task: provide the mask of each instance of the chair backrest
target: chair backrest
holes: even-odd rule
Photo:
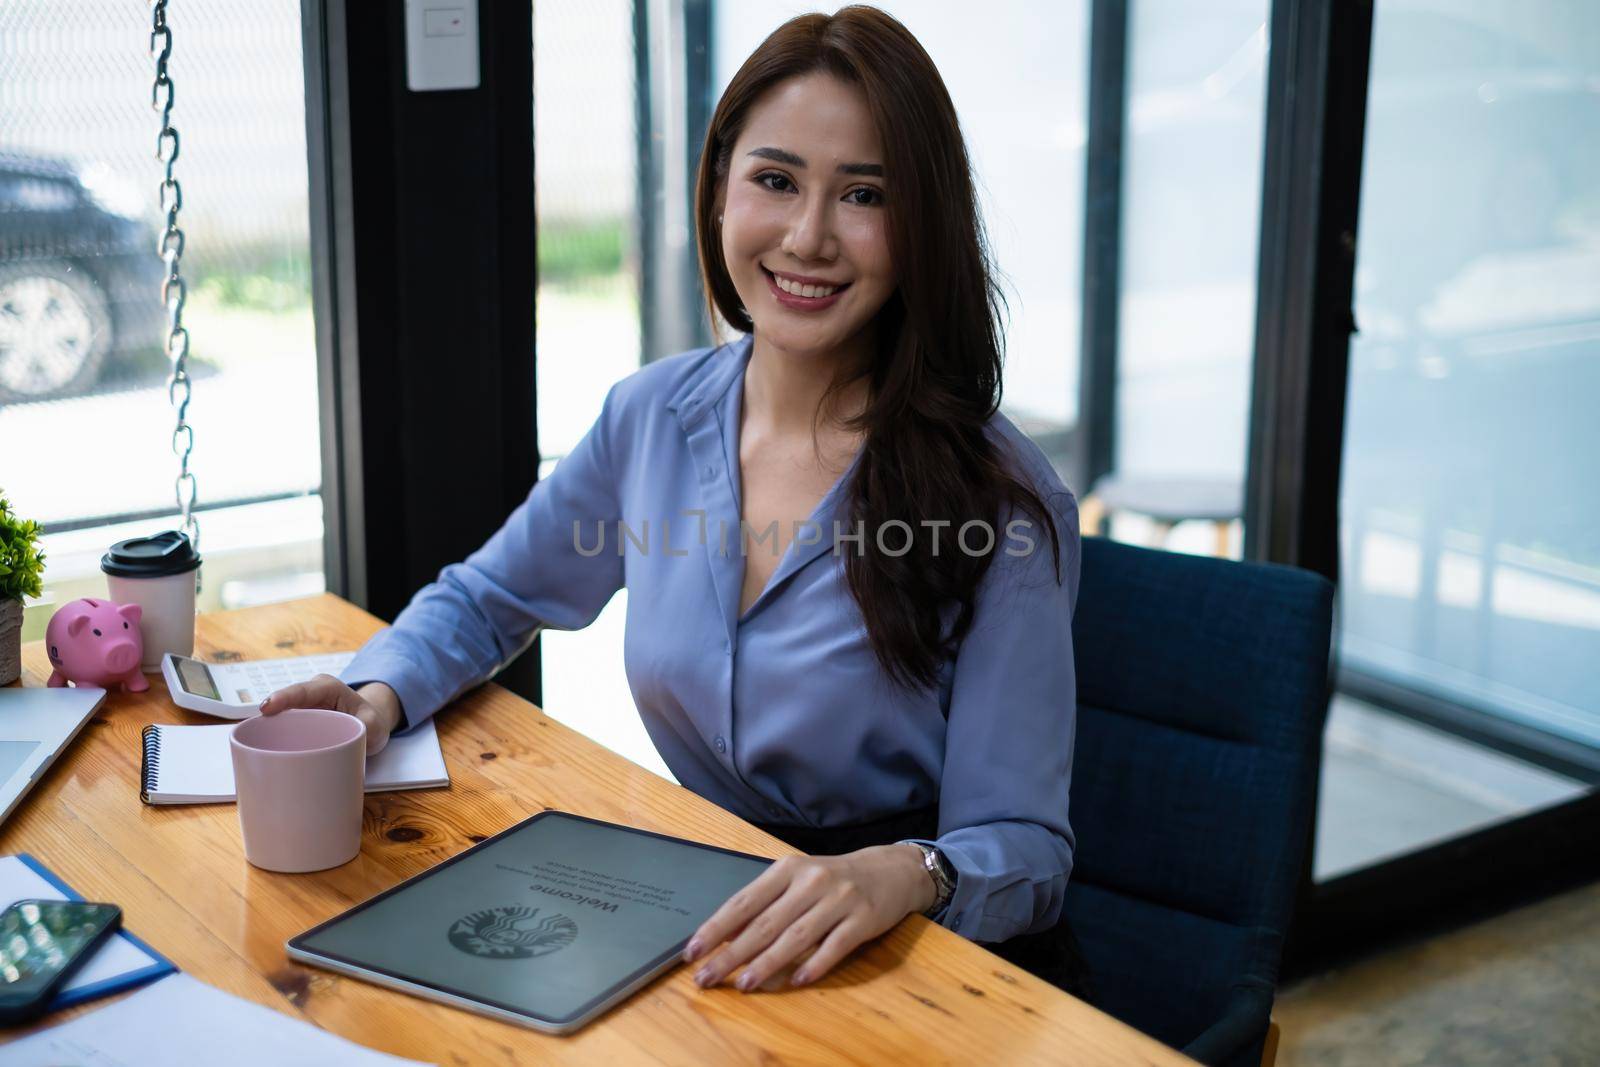
[[[1265,1034],[1282,947],[1307,843],[1325,712],[1333,587],[1322,577],[1293,568],[1231,562],[1134,548],[1097,538],[1085,538],[1073,637],[1078,681],[1078,726],[1071,792],[1071,816],[1078,843],[1065,906],[1092,973],[1098,1007],[1169,1044],[1183,1049],[1244,1003],[1252,1004],[1248,1028]]]

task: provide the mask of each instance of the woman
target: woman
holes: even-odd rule
[[[342,673],[272,694],[261,710],[329,705],[362,717],[374,749],[484,680],[524,649],[538,628],[587,626],[619,587],[628,587],[627,678],[650,735],[680,782],[810,854],[779,861],[721,907],[690,939],[685,959],[710,957],[695,978],[710,986],[734,975],[744,991],[791,975],[795,985],[821,978],[853,949],[917,911],[1076,992],[1085,992],[1075,946],[1060,916],[1074,842],[1066,816],[1076,700],[1070,629],[1078,566],[1077,506],[1041,454],[997,409],[1001,382],[997,308],[965,149],[951,101],[930,58],[899,22],[868,6],[794,18],[765,41],[735,75],[711,120],[695,191],[701,266],[710,309],[744,334],[740,341],[653,362],[613,388],[594,427],[479,551],[444,570]]]

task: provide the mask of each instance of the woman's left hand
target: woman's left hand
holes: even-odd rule
[[[788,856],[779,859],[750,884],[728,900],[694,934],[685,950],[684,959],[691,962],[725,942],[732,942],[702,967],[694,978],[703,988],[715,985],[746,963],[736,987],[747,992],[767,982],[810,950],[812,955],[794,974],[790,984],[801,985],[821,977],[857,946],[886,932],[908,914],[928,908],[936,897],[933,883],[921,863],[921,853],[911,844],[876,846],[839,856]]]

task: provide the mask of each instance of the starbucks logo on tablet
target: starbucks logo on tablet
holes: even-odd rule
[[[475,911],[455,921],[448,930],[448,939],[457,949],[474,956],[491,959],[524,959],[548,954],[566,947],[577,938],[578,926],[573,920],[563,914],[547,913],[541,917],[539,908],[515,905]]]

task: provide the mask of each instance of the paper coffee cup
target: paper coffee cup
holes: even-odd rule
[[[101,567],[107,578],[109,599],[118,604],[139,604],[143,611],[140,626],[143,643],[142,671],[159,672],[162,656],[169,652],[186,656],[193,654],[198,570],[202,560],[186,535],[178,531],[167,531],[151,537],[129,539],[117,543],[102,557]]]

